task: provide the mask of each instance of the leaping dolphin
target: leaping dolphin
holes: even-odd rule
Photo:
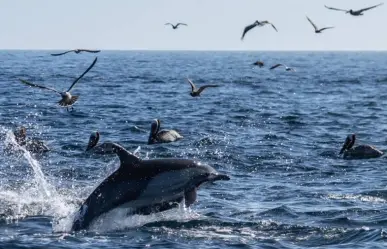
[[[175,207],[184,200],[187,207],[195,202],[197,193],[197,188],[203,183],[231,179],[227,175],[218,173],[215,169],[210,166],[194,160],[186,159],[160,159],[142,160],[129,152],[119,145],[111,142],[107,142],[100,145],[108,148],[112,148],[120,160],[120,167],[103,181],[90,195],[81,206],[76,215],[72,227],[72,231],[77,231],[88,228],[93,220],[103,214],[117,207],[128,209],[128,214],[141,214],[146,215],[167,210]]]

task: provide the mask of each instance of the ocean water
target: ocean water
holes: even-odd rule
[[[387,53],[383,52],[132,52],[104,51],[98,54],[98,64],[73,88],[73,94],[81,96],[71,112],[58,107],[59,96],[51,92],[25,86],[17,80],[22,78],[63,90],[89,66],[96,54],[69,54],[58,57],[49,56],[52,51],[0,51],[0,223],[0,248],[284,248],[385,248],[387,244],[387,160],[383,158],[367,160],[343,160],[338,153],[347,135],[356,132],[359,144],[371,144],[382,150],[387,150]],[[138,150],[141,158],[195,158],[211,165],[220,172],[229,174],[232,180],[204,185],[198,190],[198,202],[188,209],[184,207],[148,216],[126,216],[119,210],[101,219],[86,231],[75,233],[69,231],[74,212],[95,187],[120,164],[116,156],[95,156],[84,153],[91,131],[100,131],[102,141],[115,141],[131,151]],[[21,125],[26,127],[29,136],[45,140],[52,151],[44,155],[32,155],[22,148],[12,153],[4,149],[14,140],[10,132]],[[146,145],[151,123],[154,118],[161,119],[162,128],[178,130],[184,137],[181,141],[167,144]],[[198,98],[191,98],[186,77],[190,77],[198,85],[209,83],[218,84],[222,87],[208,89]],[[271,71],[267,68],[277,63],[284,63],[295,68],[297,72],[286,72],[282,67]],[[265,68],[255,68],[250,64],[260,59],[266,63]]]

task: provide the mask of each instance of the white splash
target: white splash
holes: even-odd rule
[[[13,154],[21,152],[24,158],[32,169],[34,174],[33,181],[26,181],[17,187],[7,188],[7,186],[0,186],[0,202],[7,203],[8,217],[9,220],[17,220],[24,217],[34,215],[42,215],[53,216],[54,220],[59,218],[61,216],[67,216],[72,213],[75,208],[73,196],[66,197],[66,196],[59,195],[54,186],[48,182],[42,170],[40,163],[32,156],[30,152],[16,142],[15,137],[12,131],[6,130],[2,126],[2,130],[7,132],[4,140],[5,148],[9,148]]]
[[[98,232],[102,232],[121,230],[130,228],[134,228],[142,226],[148,223],[164,221],[177,221],[182,222],[189,221],[193,219],[197,219],[200,215],[189,208],[185,208],[184,199],[177,208],[171,209],[163,212],[146,215],[133,215],[127,216],[128,209],[124,208],[116,208],[94,220],[90,226],[89,230]]]

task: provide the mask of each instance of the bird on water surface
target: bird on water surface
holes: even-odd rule
[[[355,143],[356,139],[356,135],[354,134],[350,134],[352,135],[348,135],[339,153],[339,155],[343,154],[343,158],[346,159],[365,159],[376,158],[382,156],[384,153],[373,146],[369,145],[359,145],[355,147],[353,147]]]
[[[257,66],[261,68],[264,66],[264,62],[261,61],[257,61],[252,64],[255,66]]]
[[[16,143],[20,146],[22,146],[28,151],[34,153],[42,153],[50,151],[50,150],[47,146],[43,141],[32,138],[28,138],[27,136],[27,132],[26,128],[22,126],[17,130],[13,132],[15,139]]]
[[[93,132],[92,133],[90,136],[87,148],[86,147],[86,152],[90,152],[96,154],[112,154],[114,153],[113,148],[100,145],[98,145],[98,143],[100,139],[100,133],[97,131]]]
[[[97,56],[91,65],[87,68],[85,72],[76,79],[73,82],[67,91],[62,92],[57,90],[56,89],[44,86],[38,85],[22,79],[19,79],[22,83],[32,87],[34,87],[49,90],[61,95],[62,99],[57,103],[62,107],[66,107],[67,111],[69,111],[70,106],[72,110],[72,105],[78,100],[79,96],[73,95],[71,95],[71,91],[75,85],[88,71],[92,69],[95,64],[97,60]]]
[[[155,119],[152,123],[151,125],[151,129],[150,134],[148,140],[148,144],[162,143],[166,143],[173,142],[184,137],[174,130],[161,130],[160,132],[161,122],[159,119]]]

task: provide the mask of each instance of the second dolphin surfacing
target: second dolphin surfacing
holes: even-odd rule
[[[93,220],[103,214],[117,207],[123,208],[127,208],[129,214],[141,214],[145,215],[163,211],[176,207],[183,200],[185,200],[185,205],[189,206],[196,201],[196,190],[202,183],[210,181],[229,180],[230,178],[226,175],[219,173],[212,167],[193,160],[185,159],[161,159],[143,160],[133,155],[118,144],[112,143],[105,143],[100,146],[111,147],[118,156],[120,160],[120,167],[103,181],[90,195],[81,206],[77,213],[72,226],[72,231],[77,231],[88,228]]]

